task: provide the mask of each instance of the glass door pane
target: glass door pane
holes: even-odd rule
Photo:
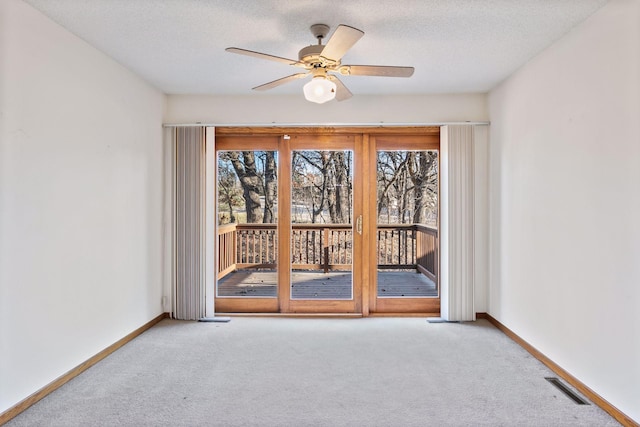
[[[377,279],[377,298],[413,298],[438,297],[437,276],[437,254],[438,200],[438,150],[418,151],[397,151],[377,151],[377,262],[378,266]]]
[[[216,291],[216,297],[241,298],[277,298],[277,249],[278,245],[277,226],[277,151],[248,151],[218,151],[217,162],[218,271]]]
[[[322,151],[318,150],[297,150],[291,152],[291,224],[291,300],[353,300],[352,274],[353,270],[353,152],[349,150]]]

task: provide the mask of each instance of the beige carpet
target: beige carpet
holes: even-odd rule
[[[513,342],[485,321],[455,324],[430,324],[419,318],[313,319],[272,318],[234,318],[228,324],[164,321],[11,421],[6,426],[261,426],[614,426],[618,423],[594,405],[578,406],[545,380],[552,373]]]

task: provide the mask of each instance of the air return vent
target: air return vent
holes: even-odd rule
[[[582,405],[589,405],[589,402],[587,401],[567,387],[567,386],[556,377],[545,377],[546,380],[553,385],[567,396],[577,404]]]

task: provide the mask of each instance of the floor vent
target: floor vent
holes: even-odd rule
[[[570,389],[562,382],[556,377],[545,377],[546,380],[553,385],[571,399],[577,404],[582,405],[589,405],[589,402],[581,397]]]

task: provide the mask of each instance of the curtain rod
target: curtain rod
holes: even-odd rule
[[[383,122],[373,123],[202,123],[198,122],[194,123],[168,123],[162,125],[166,128],[177,127],[366,127],[370,128],[381,127],[420,127],[433,126],[456,125],[489,125],[490,121],[465,121],[463,122],[441,122],[419,123],[387,123]]]

